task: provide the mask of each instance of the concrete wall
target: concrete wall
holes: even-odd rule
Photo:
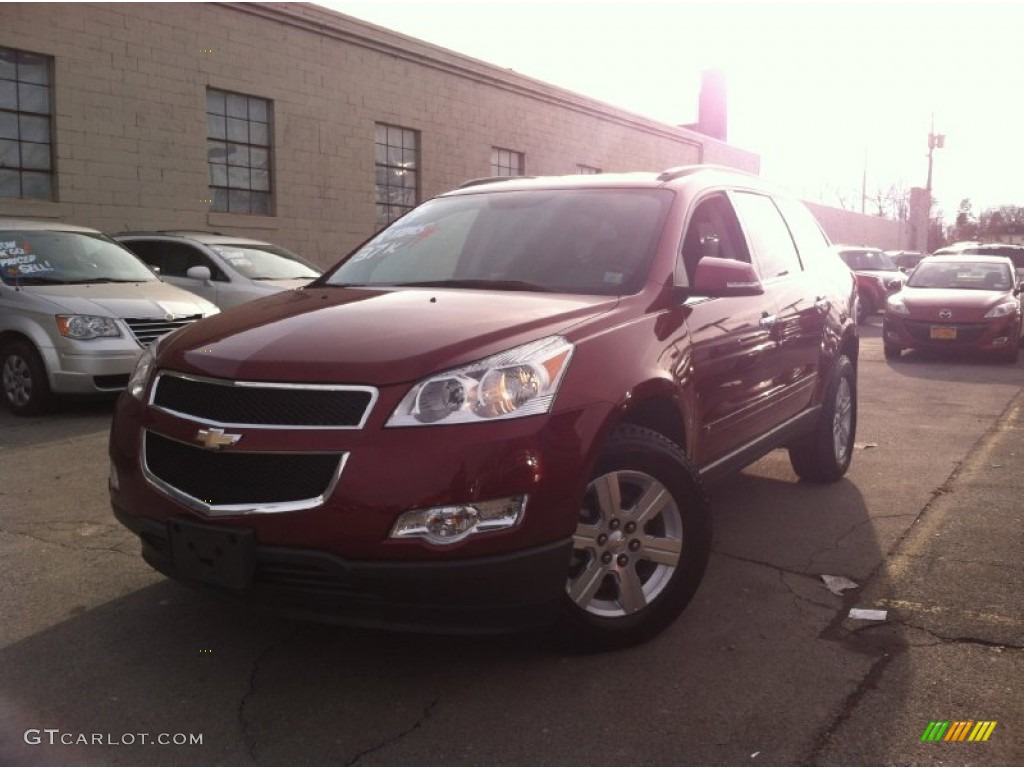
[[[378,121],[421,131],[421,201],[469,179],[489,175],[491,146],[524,152],[527,174],[575,173],[578,163],[609,170],[658,170],[702,160],[759,172],[758,156],[685,129],[658,123],[611,106],[333,12],[298,3],[68,4],[0,3],[0,46],[54,56],[56,202],[0,198],[0,214],[52,217],[105,230],[188,228],[212,229],[269,239],[327,265],[375,230],[374,126]],[[274,216],[257,216],[210,212],[205,109],[207,86],[272,100]]]
[[[833,242],[837,244],[860,245],[876,247],[885,250],[912,250],[910,228],[906,223],[829,207],[816,203],[804,201]]]

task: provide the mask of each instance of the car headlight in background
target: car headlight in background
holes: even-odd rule
[[[56,320],[59,331],[65,337],[78,340],[85,340],[102,337],[118,337],[122,335],[114,319],[109,317],[82,315],[55,315]]]
[[[155,355],[153,349],[154,345],[145,348],[137,360],[129,380],[127,387],[129,394],[137,399],[142,400],[144,396],[155,362]]]
[[[989,310],[984,316],[985,318],[989,319],[1009,316],[1015,313],[1018,309],[1018,303],[1015,301],[1008,301],[998,305]]]
[[[887,310],[893,314],[904,315],[909,315],[910,311],[906,305],[904,298],[898,294],[897,295],[891,296],[887,299]]]
[[[399,404],[386,426],[419,426],[442,423],[447,424],[476,422],[541,414],[549,411],[575,346],[560,336],[551,336],[520,346],[469,365],[431,376],[414,386]]]

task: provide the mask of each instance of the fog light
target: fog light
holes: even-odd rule
[[[886,338],[893,341],[898,341],[900,337],[898,333],[894,331],[887,330],[885,334]]]
[[[525,495],[495,500],[434,507],[406,512],[399,517],[390,534],[390,538],[421,538],[435,544],[453,544],[474,534],[514,527],[522,518],[527,499]]]
[[[1009,342],[1009,337],[1005,336],[1001,336],[993,339],[992,343],[991,341],[992,346],[999,346],[997,347],[1006,346]]]
[[[111,459],[109,462],[108,481],[110,489],[117,491],[120,489],[118,472],[114,463]]]

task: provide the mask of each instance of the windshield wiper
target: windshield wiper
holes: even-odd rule
[[[136,283],[145,282],[150,281],[144,278],[134,279],[125,279],[105,277],[100,277],[96,278],[83,279],[64,281],[67,284],[81,285],[79,284],[105,283]]]
[[[435,287],[468,288],[519,291],[552,292],[552,289],[545,286],[524,281],[514,280],[467,279],[451,279],[447,280],[423,281],[398,283],[392,284],[398,287]]]

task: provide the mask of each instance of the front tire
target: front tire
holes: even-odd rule
[[[863,325],[867,323],[870,315],[873,313],[873,303],[869,295],[863,292],[859,292],[857,298],[856,325]]]
[[[36,350],[29,342],[19,340],[8,343],[0,353],[0,384],[7,407],[16,415],[25,416],[41,414],[51,409],[53,400],[44,364]]]
[[[825,396],[818,422],[811,433],[789,447],[789,457],[794,471],[803,480],[822,483],[837,481],[845,474],[851,461],[856,429],[857,414],[856,371],[848,357],[841,355],[836,363]]]
[[[708,501],[696,469],[679,447],[663,436],[646,428],[629,425],[617,429],[608,441],[586,491],[576,529],[562,615],[558,630],[563,640],[575,651],[602,651],[631,646],[647,640],[662,631],[678,617],[695,594],[707,565],[711,542],[711,521]]]
[[[890,360],[900,360],[902,353],[902,348],[896,345],[891,344],[887,342],[883,342],[883,350],[885,359]]]

